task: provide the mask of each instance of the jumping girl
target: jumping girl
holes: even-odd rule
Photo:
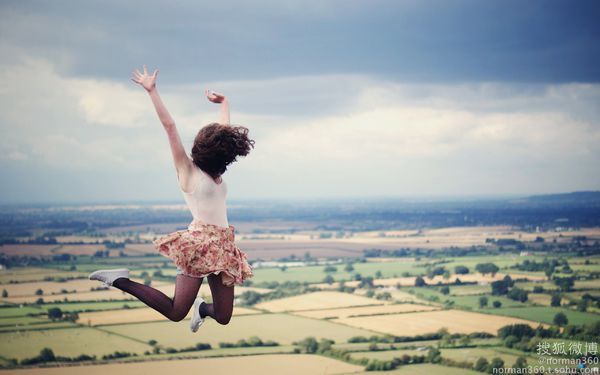
[[[224,95],[206,90],[208,100],[221,106],[221,123],[212,123],[200,129],[195,138],[190,157],[186,154],[174,122],[162,101],[156,88],[157,69],[150,76],[145,65],[142,73],[135,69],[132,80],[147,91],[168,137],[180,188],[193,218],[187,229],[168,234],[153,241],[159,253],[171,259],[177,267],[176,285],[173,300],[154,288],[129,280],[129,269],[99,270],[89,274],[89,279],[102,281],[108,286],[113,286],[134,296],[172,321],[182,321],[193,304],[193,312],[189,328],[195,333],[207,315],[221,324],[228,324],[232,316],[235,284],[240,285],[253,275],[245,254],[234,243],[234,227],[228,224],[226,208],[227,185],[222,177],[228,166],[239,156],[246,156],[254,146],[254,141],[248,138],[248,128],[230,125],[229,106],[228,100]],[[213,303],[208,304],[197,294],[205,276],[209,281]]]

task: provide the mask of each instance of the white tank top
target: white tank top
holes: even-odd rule
[[[193,189],[190,193],[183,191],[180,187],[187,205],[190,210],[194,220],[223,227],[229,227],[227,216],[226,201],[227,187],[225,182],[221,176],[221,183],[216,183],[213,178],[194,164],[193,165],[192,183]]]

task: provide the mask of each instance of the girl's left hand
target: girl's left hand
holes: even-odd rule
[[[208,100],[214,103],[221,103],[226,100],[226,97],[222,94],[209,90],[205,90],[205,93]]]

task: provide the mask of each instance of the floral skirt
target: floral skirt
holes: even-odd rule
[[[248,278],[253,276],[251,267],[248,263],[246,254],[234,244],[234,226],[225,227],[209,224],[194,220],[186,229],[170,233],[153,241],[160,254],[173,260],[175,264],[185,275],[195,277],[205,277],[211,274],[222,274],[222,283],[227,286],[240,285]]]

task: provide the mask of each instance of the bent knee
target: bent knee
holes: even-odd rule
[[[215,319],[218,323],[222,325],[226,325],[230,322],[231,318],[231,314],[228,315],[220,316],[219,315],[215,317]]]
[[[178,322],[182,320],[186,317],[187,314],[177,313],[173,313],[175,314],[172,314],[168,317],[171,321],[176,322]]]

